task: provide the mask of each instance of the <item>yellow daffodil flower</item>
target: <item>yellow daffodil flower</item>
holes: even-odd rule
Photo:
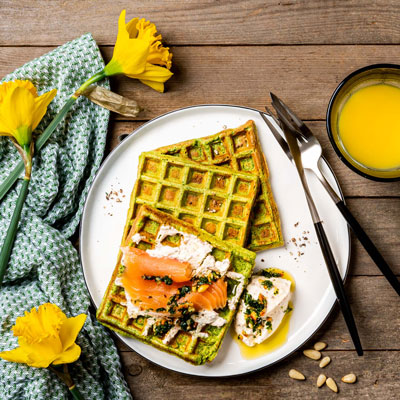
[[[156,34],[157,30],[154,24],[142,19],[134,18],[126,24],[125,19],[126,13],[124,9],[120,15],[118,23],[118,34],[112,59],[105,67],[104,72],[106,76],[122,74],[132,78],[138,79],[145,84],[160,92],[164,92],[164,82],[168,80],[173,74],[170,72],[172,55],[169,51],[169,48],[163,46],[161,42],[162,36]]]
[[[30,81],[14,80],[16,81],[5,82],[0,85],[0,135],[11,136],[22,147],[31,144],[32,138],[32,132],[37,126],[47,111],[47,107],[57,93],[56,88],[39,96],[35,87]]]
[[[47,368],[50,364],[55,365],[71,363],[77,360],[81,353],[81,348],[74,342],[86,319],[86,314],[81,314],[75,317],[68,318],[57,305],[47,303],[38,307],[38,309],[34,308],[29,312],[26,311],[24,316],[17,318],[16,323],[12,328],[14,336],[18,336],[19,347],[9,351],[0,352],[0,357],[8,361],[19,363],[23,363],[33,367],[42,368]]]

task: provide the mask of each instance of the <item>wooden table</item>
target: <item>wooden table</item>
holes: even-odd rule
[[[118,14],[126,6],[128,17],[145,17],[155,23],[174,55],[173,64],[174,77],[168,82],[166,94],[159,94],[136,81],[120,77],[111,80],[114,91],[138,100],[145,110],[135,121],[112,115],[107,152],[115,146],[119,135],[130,132],[149,119],[165,112],[189,105],[208,103],[238,104],[262,109],[270,91],[276,92],[307,121],[322,143],[326,155],[340,181],[349,206],[396,272],[400,275],[400,183],[377,183],[362,178],[345,167],[338,159],[328,141],[325,128],[325,116],[328,101],[337,84],[350,72],[365,65],[381,62],[400,63],[400,30],[399,25],[400,3],[396,0],[335,1],[297,0],[269,1],[198,0],[190,2],[180,0],[153,1],[81,0],[34,2],[27,0],[2,0],[0,7],[0,76],[7,74],[22,64],[88,31],[93,34],[106,60],[110,60],[116,35]],[[330,345],[324,353],[332,358],[332,362],[323,372],[339,381],[344,374],[353,372],[359,377],[356,385],[339,384],[339,398],[395,399],[400,397],[400,320],[399,299],[356,240],[352,240],[351,268],[347,286],[365,351],[364,358],[356,356],[341,315],[337,308],[309,344],[321,339]],[[298,352],[276,366],[243,377],[227,379],[204,379],[181,375],[153,365],[118,342],[125,376],[135,399],[199,399],[334,398],[335,394],[326,387],[317,390],[315,382],[320,371],[316,364]],[[292,381],[288,376],[289,368],[296,368],[308,376],[305,382]]]

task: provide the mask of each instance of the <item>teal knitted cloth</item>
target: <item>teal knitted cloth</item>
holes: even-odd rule
[[[103,157],[109,118],[109,112],[84,98],[79,98],[47,143],[34,158],[32,178],[17,235],[3,285],[0,290],[0,351],[9,350],[17,346],[17,340],[11,330],[17,317],[23,315],[24,311],[48,302],[56,304],[70,317],[84,312],[88,316],[86,322],[76,341],[82,348],[81,358],[75,363],[70,365],[71,374],[85,399],[132,399],[122,374],[120,362],[116,347],[107,332],[89,312],[90,301],[84,281],[78,253],[68,239],[75,231],[79,222],[87,193]],[[57,87],[58,92],[36,132],[42,132],[69,97],[84,81],[104,67],[99,49],[89,33],[25,65],[3,79],[5,80],[30,79],[38,89],[39,94]],[[69,389],[48,369],[39,369],[0,360],[0,400],[35,399],[57,400],[70,398]],[[0,137],[0,183],[21,158],[8,138]],[[18,182],[0,203],[0,246],[2,246],[20,187]],[[109,86],[108,82],[102,82],[105,87]]]

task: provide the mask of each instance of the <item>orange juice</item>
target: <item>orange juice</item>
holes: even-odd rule
[[[353,93],[345,103],[340,113],[338,123],[338,130],[341,141],[348,154],[357,162],[366,167],[377,170],[388,170],[400,168],[400,88],[387,84],[380,83],[362,88]]]

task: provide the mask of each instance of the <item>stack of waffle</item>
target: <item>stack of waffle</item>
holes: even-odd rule
[[[272,194],[267,165],[261,149],[254,122],[250,121],[235,129],[227,129],[212,136],[186,141],[141,154],[139,163],[137,180],[132,193],[122,244],[148,249],[153,247],[160,225],[168,225],[182,232],[193,234],[213,246],[213,254],[216,260],[230,259],[231,271],[243,274],[245,285],[254,267],[255,251],[276,247],[283,244],[279,216]],[[228,321],[222,328],[207,327],[207,337],[193,337],[190,333],[182,331],[166,344],[163,338],[144,332],[146,325],[146,317],[129,318],[124,290],[114,282],[123,271],[120,254],[114,273],[97,314],[99,321],[118,332],[141,340],[195,364],[201,364],[214,358],[222,340],[234,316],[235,310],[223,309],[218,313]],[[138,244],[130,240],[136,234],[140,234],[141,240]]]

